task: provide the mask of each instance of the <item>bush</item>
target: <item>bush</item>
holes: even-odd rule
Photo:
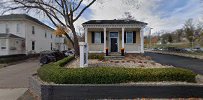
[[[61,67],[62,67],[68,63],[69,62],[73,60],[74,59],[76,58],[74,56],[71,56],[67,57],[52,64],[57,65]]]
[[[61,68],[66,65],[66,64],[76,58],[74,56],[70,56],[68,57],[67,57],[63,59],[56,62],[47,64],[42,66],[41,68],[37,70],[37,72],[39,76],[42,80],[47,80],[45,81],[51,82],[53,81],[54,82],[58,80],[57,78],[58,78],[62,79],[60,77],[63,75],[60,70],[64,68]]]
[[[59,61],[60,62],[50,64],[44,66],[39,69],[38,72],[39,77],[44,81],[49,82],[53,82],[59,84],[112,84],[119,83],[138,82],[148,82],[167,81],[174,81],[191,82],[195,82],[195,78],[196,74],[195,74],[191,71],[183,69],[177,68],[158,68],[150,69],[132,68],[128,68],[108,67],[103,67],[75,68],[63,68],[59,66],[60,64],[58,63],[63,61]],[[71,59],[72,58],[67,58],[66,62],[67,61]]]
[[[104,54],[89,54],[88,59],[96,59],[103,60],[104,58]]]
[[[6,64],[4,63],[10,63],[15,62],[20,60],[24,60],[28,58],[30,58],[24,54],[19,54],[17,55],[10,55],[4,56],[0,56],[0,63]]]

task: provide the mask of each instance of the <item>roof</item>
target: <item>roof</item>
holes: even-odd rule
[[[23,39],[23,38],[13,34],[10,34],[0,33],[0,38],[19,38]]]
[[[88,21],[82,24],[142,24],[147,25],[147,23],[139,21],[133,20],[92,20]]]
[[[47,25],[43,23],[37,19],[30,16],[26,14],[12,14],[8,15],[4,15],[0,16],[0,20],[8,20],[21,19],[26,19],[37,23],[46,27],[50,28],[50,29],[54,30],[54,29]]]

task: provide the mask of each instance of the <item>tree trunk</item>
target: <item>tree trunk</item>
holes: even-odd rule
[[[80,53],[79,50],[79,46],[78,37],[77,37],[75,29],[73,25],[71,25],[71,30],[73,34],[74,40],[73,39],[74,43],[74,46],[73,44],[75,52],[75,56],[78,57]]]

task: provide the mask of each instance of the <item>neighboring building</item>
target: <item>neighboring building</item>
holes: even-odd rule
[[[106,48],[108,48],[109,52],[120,52],[120,48],[124,48],[126,53],[144,53],[144,29],[147,24],[147,23],[142,22],[133,20],[91,20],[82,24],[85,29],[85,42],[89,44],[88,45],[89,53],[102,53],[106,51]]]
[[[11,15],[6,15],[0,16],[0,55],[8,55],[21,54],[25,54],[40,53],[41,51],[50,50],[60,50],[62,51],[66,49],[67,47],[64,46],[64,38],[62,37],[56,37],[53,33],[53,31],[55,30],[36,19],[25,14],[9,14]]]

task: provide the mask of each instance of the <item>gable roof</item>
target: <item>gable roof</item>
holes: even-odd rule
[[[0,20],[12,20],[21,19],[19,20],[25,19],[35,22],[46,27],[52,29],[50,30],[54,30],[54,29],[47,25],[43,23],[37,19],[30,16],[26,14],[11,14],[9,15],[4,15],[0,16]]]
[[[0,38],[19,38],[23,39],[23,38],[13,34],[10,34],[0,33]]]
[[[88,21],[82,24],[142,24],[147,25],[147,23],[139,21],[133,20],[92,20]]]

